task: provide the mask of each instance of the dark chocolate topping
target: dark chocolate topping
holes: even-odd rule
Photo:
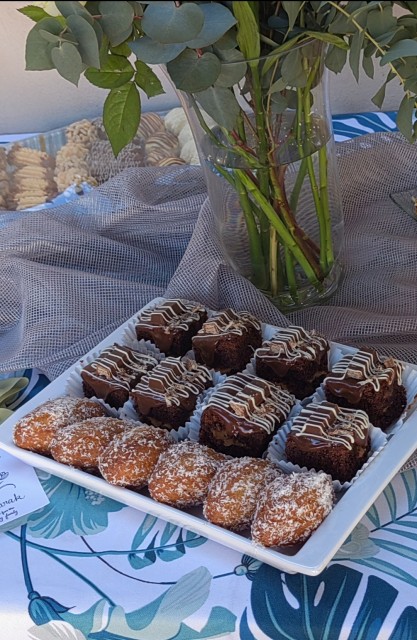
[[[307,331],[301,327],[295,326],[284,328],[280,328],[269,341],[264,341],[261,347],[256,350],[255,357],[264,360],[271,366],[278,375],[284,375],[287,370],[299,359],[313,360],[323,351],[328,350],[329,346],[328,341],[313,330]]]
[[[158,364],[158,360],[149,354],[143,354],[126,346],[122,346],[117,343],[105,349],[104,349],[94,361],[85,366],[81,372],[81,378],[91,381],[106,383],[114,388],[118,387],[129,390],[132,384],[140,375],[145,373]]]

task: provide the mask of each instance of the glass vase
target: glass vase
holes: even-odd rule
[[[343,244],[343,220],[324,57],[327,46],[316,40],[277,55],[272,55],[254,60],[229,60],[225,51],[218,83],[206,91],[193,94],[180,92],[180,97],[194,137],[205,178],[218,236],[227,262],[260,290],[284,313],[321,302],[334,292],[340,279]]]

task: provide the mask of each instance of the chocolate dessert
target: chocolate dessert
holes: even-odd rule
[[[323,383],[327,400],[343,407],[357,408],[366,411],[372,424],[382,429],[386,429],[400,417],[406,406],[406,391],[402,381],[403,364],[391,357],[381,361],[374,348],[360,349],[354,354],[345,355],[334,367]]]
[[[247,312],[236,312],[230,309],[226,309],[217,313],[204,323],[202,327],[192,339],[192,344],[197,362],[201,363],[227,374],[235,373],[243,369],[249,362],[256,348],[262,345],[261,322]]]
[[[295,402],[294,396],[284,389],[251,374],[239,373],[230,377],[213,392],[202,414],[199,436],[200,443],[207,445],[222,453],[237,457],[248,456],[259,457],[263,454],[274,434],[287,418],[290,411]]]
[[[84,367],[81,372],[84,394],[88,397],[96,397],[103,400],[114,408],[120,408],[129,398],[129,392],[140,380],[144,374],[158,364],[158,360],[149,354],[143,354],[128,347],[115,344],[103,350],[95,360]]]
[[[328,341],[313,330],[309,331],[297,326],[292,326],[285,328],[280,328],[271,339],[263,342],[261,347],[255,351],[255,366],[256,374],[272,382],[283,385],[298,398],[302,399],[312,394],[328,373],[328,359],[329,345]]]
[[[212,379],[209,370],[204,366],[197,364],[193,359],[183,359],[168,357],[159,364],[143,377],[140,382],[131,392],[131,398],[140,419],[155,426],[171,429],[176,429],[183,425],[190,417],[195,408],[197,400],[205,389],[212,386]]]
[[[302,467],[323,471],[341,482],[350,481],[365,462],[369,454],[370,447],[369,428],[370,422],[367,414],[363,410],[343,408],[328,402],[310,404],[294,419],[290,433],[287,438],[285,451],[287,460]]]
[[[191,339],[201,327],[207,318],[207,313],[204,306],[195,302],[179,300],[167,300],[156,306],[140,313],[135,328],[137,339],[151,340],[165,355],[177,357],[185,355],[192,347]]]

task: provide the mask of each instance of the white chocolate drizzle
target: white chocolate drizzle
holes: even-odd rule
[[[217,313],[204,323],[202,327],[197,334],[198,339],[205,338],[209,338],[213,336],[229,333],[241,335],[248,331],[248,325],[253,327],[257,330],[261,330],[261,322],[248,312],[236,312],[231,309],[226,309]]]
[[[92,379],[102,380],[103,378],[129,390],[132,381],[140,374],[144,373],[158,364],[158,360],[149,354],[143,354],[121,345],[116,344],[103,350],[97,358],[87,366],[85,373]]]
[[[328,341],[313,330],[307,332],[304,328],[297,326],[289,326],[291,327],[281,328],[274,334],[270,340],[264,342],[262,346],[256,350],[255,356],[265,359],[273,359],[279,357],[288,360],[293,360],[302,358],[312,360],[317,357],[318,352],[328,348]]]
[[[403,366],[399,361],[392,358],[388,358],[381,363],[375,351],[371,349],[367,350],[363,349],[358,351],[354,354],[347,354],[334,366],[331,373],[324,381],[324,385],[343,381],[347,379],[354,379],[356,384],[360,386],[367,384],[371,384],[375,391],[379,391],[381,387],[381,381],[387,381],[390,385],[396,378],[399,385],[402,385],[402,376]]]
[[[201,315],[206,312],[204,306],[195,302],[178,299],[167,300],[153,308],[143,311],[137,319],[139,325],[146,327],[153,327],[157,326],[166,327],[167,332],[174,327],[182,330],[187,331],[192,321],[200,321]]]

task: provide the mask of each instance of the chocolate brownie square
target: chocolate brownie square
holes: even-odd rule
[[[251,374],[239,373],[227,378],[211,395],[202,413],[199,437],[199,441],[221,453],[229,454],[234,457],[250,456],[255,457],[261,457],[275,433],[287,418],[295,401],[294,396],[281,387]]]
[[[140,380],[144,374],[158,364],[158,360],[150,354],[144,354],[130,348],[116,343],[102,351],[97,358],[82,369],[81,374],[83,388],[85,397],[98,397],[114,408],[120,408],[129,398],[129,392]]]
[[[263,342],[261,347],[255,351],[255,370],[257,375],[270,381],[284,386],[298,398],[302,399],[312,394],[328,373],[328,362],[329,344],[327,340],[313,330],[309,331],[297,326],[292,326],[285,328],[280,328],[271,339]]]
[[[347,354],[335,365],[323,383],[326,399],[343,407],[355,408],[365,410],[372,424],[377,427],[385,430],[400,417],[406,406],[406,391],[402,381],[403,364],[391,357],[381,360],[375,350],[371,348],[364,348],[353,354]]]
[[[155,426],[170,429],[177,429],[189,419],[196,406],[197,401],[204,390],[212,386],[212,377],[207,367],[200,365],[194,360],[186,358],[182,359],[169,357],[162,361],[141,379],[140,383],[130,392],[131,400],[141,420]]]
[[[308,404],[294,420],[290,433],[287,438],[285,449],[287,460],[302,467],[323,471],[341,482],[350,481],[368,458],[370,446],[369,428],[370,424],[368,416],[363,410],[342,408],[335,404],[327,402]]]
[[[247,312],[236,312],[230,309],[225,309],[215,314],[204,323],[202,327],[192,339],[193,350],[197,361],[226,374],[233,374],[245,368],[257,347],[262,345],[261,322]]]
[[[180,299],[176,300],[167,300],[151,309],[144,310],[138,317],[135,327],[136,335],[138,340],[142,339],[151,341],[166,355],[177,357],[185,355],[192,347],[191,339],[201,327],[207,318],[207,312],[204,306],[198,303]]]

